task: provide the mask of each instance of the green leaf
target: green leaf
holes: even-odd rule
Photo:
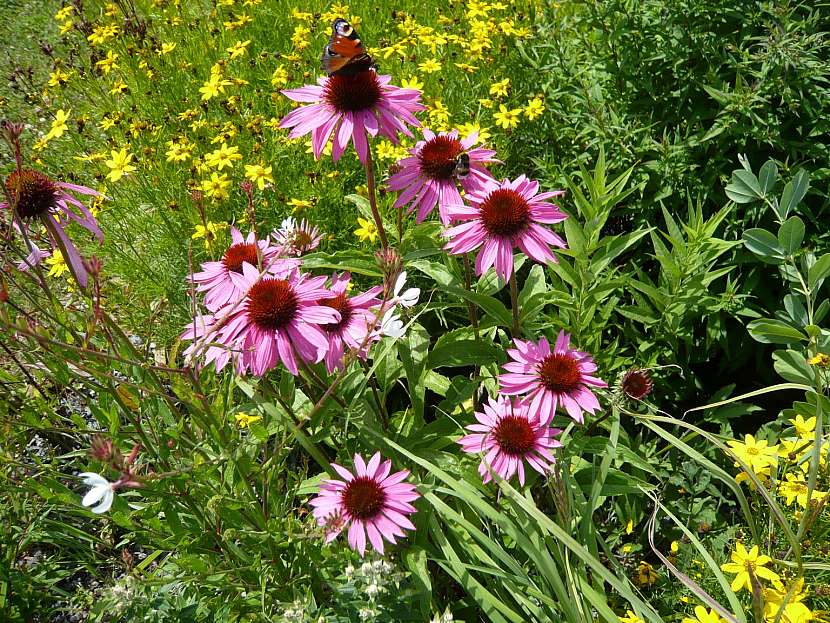
[[[793,216],[786,220],[779,229],[778,234],[778,241],[788,255],[792,255],[799,250],[801,244],[805,233],[805,226],[803,221],[797,216]]]
[[[373,258],[365,253],[349,250],[331,254],[321,253],[310,254],[303,257],[303,265],[306,269],[348,271],[352,273],[380,279],[382,274]]]
[[[787,183],[782,194],[778,209],[778,215],[781,220],[786,219],[789,212],[797,206],[801,202],[809,188],[809,175],[804,169],[800,169],[791,181]]]
[[[575,254],[582,256],[587,242],[584,232],[576,220],[572,218],[569,218],[564,221],[564,227],[568,248],[574,251]]]
[[[796,328],[778,319],[764,318],[750,322],[747,328],[750,334],[755,340],[762,343],[789,344],[807,339],[806,335]]]
[[[427,565],[428,560],[426,552],[422,549],[408,548],[403,555],[403,559],[406,566],[412,574],[412,577],[416,586],[420,605],[423,614],[428,616],[429,610],[429,601],[432,591],[432,586],[431,577]]]
[[[595,274],[598,274],[606,268],[608,264],[635,244],[644,236],[650,233],[651,229],[642,229],[623,235],[603,238],[596,252],[593,257],[592,268]]]
[[[512,317],[511,313],[502,302],[493,297],[469,291],[463,288],[454,287],[446,285],[442,289],[444,292],[458,296],[474,304],[480,308],[498,324],[504,326],[510,326],[512,322]]]
[[[784,307],[792,320],[796,323],[806,327],[809,322],[808,312],[801,301],[800,295],[786,294],[783,301]]]
[[[294,493],[297,497],[316,494],[319,490],[321,482],[324,478],[328,478],[328,474],[323,472],[306,479],[300,484]]]
[[[642,489],[653,489],[653,486],[642,480],[631,475],[615,469],[610,469],[603,482],[598,495],[605,496],[615,496],[638,492]],[[586,493],[590,492],[595,480],[597,477],[597,470],[592,467],[588,467],[577,471],[574,475],[574,479]]]
[[[789,350],[778,350],[773,353],[774,368],[781,377],[790,382],[812,385],[814,381],[814,373],[810,366],[802,353],[787,349]]]
[[[406,375],[412,412],[420,423],[423,417],[425,388],[422,377],[430,340],[427,331],[419,324],[413,323],[403,338],[397,341],[397,349],[399,358],[403,366]]]
[[[458,282],[458,279],[448,270],[446,266],[440,263],[421,259],[409,262],[406,266],[414,268],[425,274],[436,282],[439,287],[447,286]]]
[[[778,264],[786,258],[786,252],[775,236],[770,232],[761,228],[753,228],[744,232],[742,238],[745,246],[762,260],[768,263]]]
[[[764,194],[757,178],[749,171],[740,169],[733,172],[732,181],[725,189],[727,196],[734,202],[739,204],[750,203],[763,198]]]
[[[503,358],[502,350],[494,344],[476,340],[459,340],[459,341],[439,347],[430,352],[427,361],[426,369],[432,369],[440,367],[456,367],[474,365],[480,366],[496,362]]]
[[[812,289],[816,288],[822,280],[824,280],[830,273],[830,253],[823,254],[808,271],[808,287]]]
[[[759,172],[758,179],[763,194],[766,195],[771,191],[777,181],[778,173],[778,169],[776,163],[772,160],[768,160],[761,168]]]
[[[519,304],[520,308],[524,308],[535,295],[543,293],[547,290],[544,268],[537,264],[532,267],[524,283],[524,286],[519,294]]]

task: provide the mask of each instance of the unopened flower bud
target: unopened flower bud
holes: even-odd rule
[[[396,249],[389,247],[375,252],[376,261],[384,276],[384,283],[390,291],[396,280],[402,268],[402,260],[400,255]]]
[[[120,455],[118,448],[114,444],[111,439],[102,434],[98,433],[92,437],[90,454],[94,459],[104,463],[110,463]]]
[[[102,262],[97,256],[93,255],[87,259],[82,260],[85,268],[90,275],[95,279],[100,276],[101,271],[102,267]]]
[[[647,370],[639,369],[635,369],[627,371],[623,378],[621,384],[621,389],[626,396],[634,400],[642,400],[653,390],[653,383]]]
[[[13,147],[18,141],[24,129],[24,124],[20,122],[12,122],[8,120],[3,120],[0,124],[0,135]]]

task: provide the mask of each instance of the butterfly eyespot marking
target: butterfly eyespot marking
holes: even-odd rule
[[[344,18],[336,18],[332,24],[332,32],[330,38],[321,55],[321,68],[328,76],[339,75],[355,75],[375,67],[373,59],[366,51],[354,28]]]
[[[345,19],[339,18],[335,20],[333,26],[333,30],[338,34],[343,36],[350,37],[354,32],[353,28]]]

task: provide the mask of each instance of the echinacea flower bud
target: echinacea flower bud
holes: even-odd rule
[[[653,384],[648,370],[634,368],[625,373],[621,382],[621,389],[626,396],[634,400],[642,400],[653,390]]]
[[[25,127],[23,123],[19,122],[12,122],[8,120],[3,120],[0,124],[0,135],[5,140],[13,147],[15,146],[23,132]]]
[[[394,284],[402,268],[402,259],[399,253],[396,249],[390,247],[386,247],[375,252],[375,259],[383,274],[385,284]]]

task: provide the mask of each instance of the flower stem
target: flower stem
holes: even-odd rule
[[[367,376],[367,381],[372,391],[374,399],[378,408],[378,412],[383,426],[385,430],[388,430],[389,424],[389,417],[378,391],[377,385],[367,362],[361,360],[361,363]]]
[[[512,336],[517,339],[521,334],[520,325],[520,314],[518,304],[518,292],[515,269],[513,270],[509,279],[513,322],[512,331]]]
[[[371,145],[367,147],[367,155],[364,167],[366,173],[367,181],[368,196],[373,218],[384,250],[389,247],[388,241],[381,217],[377,205],[374,171],[374,165],[372,156]]]
[[[476,339],[479,340],[480,336],[476,306],[469,300],[467,304],[470,321],[473,328]],[[472,274],[469,256],[463,253],[464,275],[465,287],[467,291],[472,291]]]

